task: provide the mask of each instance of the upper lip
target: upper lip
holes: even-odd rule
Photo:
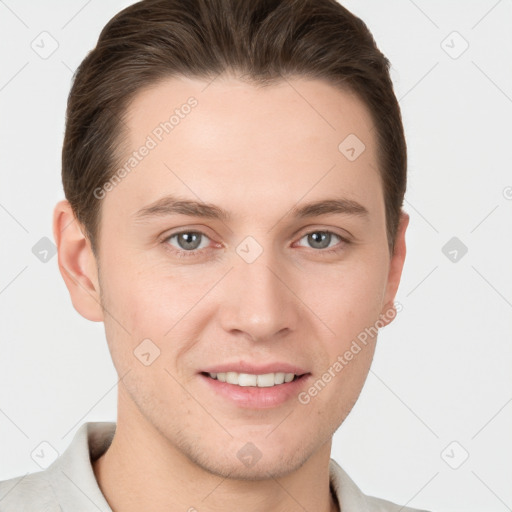
[[[221,373],[232,372],[259,375],[273,373],[292,373],[300,376],[308,372],[304,369],[298,366],[283,362],[277,362],[262,364],[257,364],[241,361],[221,364],[211,366],[201,370],[201,372],[210,373]]]

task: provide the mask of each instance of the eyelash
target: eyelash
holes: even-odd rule
[[[175,255],[180,258],[196,257],[200,256],[201,251],[210,249],[211,248],[196,249],[187,251],[185,250],[177,249],[169,244],[169,240],[180,235],[185,233],[189,234],[193,233],[198,234],[209,239],[207,235],[199,231],[189,230],[184,230],[165,237],[162,241],[164,244],[167,250],[169,250]],[[316,249],[310,248],[312,250],[322,255],[331,255],[339,252],[343,249],[343,245],[349,245],[351,242],[346,238],[332,231],[326,230],[313,230],[302,235],[299,240],[301,240],[309,235],[316,233],[327,233],[339,238],[342,243],[341,248],[339,243],[333,248]]]

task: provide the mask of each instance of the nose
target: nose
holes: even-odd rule
[[[296,330],[301,314],[301,304],[293,292],[293,276],[286,268],[285,262],[280,262],[272,255],[270,250],[265,250],[255,261],[249,263],[236,256],[235,264],[224,284],[223,291],[224,296],[221,302],[219,313],[221,326],[224,330],[232,335],[244,336],[254,342],[261,342],[275,340]]]

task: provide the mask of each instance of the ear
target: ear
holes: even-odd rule
[[[84,318],[93,321],[103,321],[103,311],[101,305],[97,263],[89,241],[83,233],[82,229],[74,214],[68,201],[63,199],[55,207],[53,217],[53,232],[57,247],[59,269],[67,287],[74,307]]]
[[[406,255],[406,248],[405,235],[410,219],[408,214],[403,211],[401,213],[395,241],[394,251],[390,261],[388,277],[384,300],[384,306],[380,318],[384,326],[389,324],[395,317],[397,312],[394,301],[398,288]]]

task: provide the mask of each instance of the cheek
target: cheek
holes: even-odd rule
[[[151,339],[161,351],[161,361],[170,359],[170,346],[176,355],[189,348],[201,330],[211,317],[211,309],[203,309],[207,302],[203,300],[209,291],[222,276],[223,271],[194,268],[190,266],[179,269],[171,268],[167,265],[139,262],[129,266],[113,265],[102,288],[106,307],[111,315],[106,315],[105,327],[110,344],[117,357],[130,360],[133,356],[133,352],[144,339]]]
[[[374,261],[370,263],[362,258],[336,268],[326,269],[321,272],[312,273],[304,272],[302,279],[302,296],[315,314],[324,321],[331,331],[334,340],[331,349],[340,350],[363,330],[372,325],[378,320],[382,308],[387,276],[385,261]]]
[[[148,329],[154,330],[159,327],[169,329],[174,319],[185,313],[187,304],[196,298],[198,292],[196,282],[184,279],[177,271],[144,261],[140,261],[134,256],[123,259],[118,255],[111,254],[102,271],[105,275],[102,284],[102,290],[106,305],[119,322],[130,332],[140,333]]]
[[[318,314],[335,333],[324,345],[327,353],[327,361],[317,379],[307,391],[312,403],[316,402],[317,409],[327,416],[326,421],[338,424],[347,416],[358,398],[369,371],[375,350],[376,336],[376,325],[382,309],[387,275],[387,262],[385,258],[363,259],[356,261],[335,272],[314,281],[322,285],[323,297],[318,291],[314,296]]]

